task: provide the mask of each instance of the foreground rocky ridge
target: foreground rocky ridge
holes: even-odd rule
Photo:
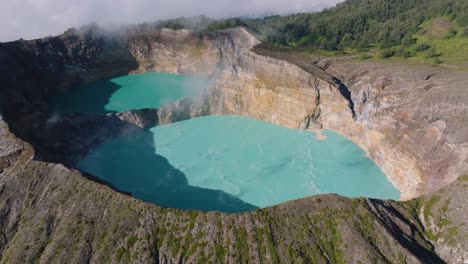
[[[57,38],[0,45],[1,70],[9,75],[2,75],[1,110],[10,128],[2,121],[1,172],[1,213],[3,262],[29,262],[35,259],[47,262],[64,260],[102,262],[109,261],[176,262],[247,262],[289,262],[293,261],[340,262],[399,262],[462,262],[466,255],[465,184],[462,179],[441,193],[428,197],[404,203],[389,202],[366,199],[348,199],[330,195],[312,197],[249,213],[231,215],[165,209],[138,201],[95,182],[95,178],[49,162],[64,163],[71,168],[76,160],[105,138],[130,129],[138,129],[208,114],[240,114],[295,128],[329,128],[349,137],[366,150],[407,198],[431,191],[449,183],[466,171],[466,126],[463,119],[466,105],[453,103],[449,100],[443,105],[428,97],[420,104],[428,106],[405,122],[394,116],[407,116],[408,108],[398,111],[399,104],[421,93],[417,85],[414,92],[405,92],[401,85],[390,86],[387,78],[379,87],[381,73],[346,69],[346,64],[336,64],[322,69],[309,62],[302,64],[297,61],[250,51],[259,42],[242,29],[200,34],[184,31],[134,29],[121,35],[105,35],[91,28],[84,31],[70,31]],[[152,70],[180,73],[203,73],[213,80],[212,87],[200,101],[182,100],[160,109],[133,111],[103,116],[54,115],[48,112],[46,101],[50,94],[70,87],[78,82],[90,81],[114,75]],[[424,89],[436,91],[454,85],[430,75],[431,84]],[[439,127],[446,126],[439,134],[427,125],[435,122]],[[466,90],[450,91],[457,98],[464,98]],[[416,146],[426,146],[436,138],[436,144],[420,151]],[[35,147],[12,136],[9,129]],[[431,170],[433,164],[442,164],[439,170]],[[404,127],[418,128],[416,135]],[[41,161],[30,160],[33,152]],[[427,132],[428,137],[421,137],[418,131]],[[339,76],[347,86],[332,77]],[[440,163],[431,163],[435,159],[440,159]],[[425,121],[431,117],[439,120]]]

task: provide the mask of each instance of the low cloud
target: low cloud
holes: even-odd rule
[[[1,4],[0,13],[2,20],[0,24],[0,41],[9,41],[21,38],[28,39],[60,34],[68,28],[75,26],[76,27],[92,22],[107,26],[111,26],[172,18],[184,16],[206,15],[213,18],[220,18],[236,16],[257,16],[303,12],[317,11],[334,5],[343,0],[206,0],[202,1],[188,0],[131,0],[17,0],[5,1]]]

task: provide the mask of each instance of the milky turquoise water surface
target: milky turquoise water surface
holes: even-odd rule
[[[326,140],[318,140],[312,132],[288,129],[261,121],[238,116],[209,116],[156,127],[147,130],[135,129],[115,138],[110,138],[97,147],[78,163],[78,168],[107,181],[122,191],[131,192],[134,197],[164,206],[184,209],[213,210],[224,212],[240,212],[270,206],[290,200],[316,194],[333,193],[351,197],[361,196],[398,199],[399,194],[382,172],[354,143],[333,132],[325,131]],[[104,114],[110,112],[119,112],[130,109],[157,108],[166,103],[185,97],[192,97],[208,84],[202,78],[162,73],[145,73],[103,80],[76,88],[51,99],[52,109],[57,112],[93,114]]]
[[[364,196],[376,198],[399,199],[399,193],[375,164],[365,156],[364,152],[349,140],[333,132],[325,131],[326,140],[317,140],[314,133],[284,128],[261,121],[238,116],[208,116],[152,128],[148,131],[142,131],[109,140],[101,145],[80,162],[78,167],[111,183],[119,189],[130,192],[137,198],[165,206],[186,209],[213,210],[228,212],[238,212],[270,206],[290,200],[316,194],[327,193],[336,193],[350,197]]]
[[[50,103],[54,111],[69,113],[98,114],[103,114],[111,112],[120,112],[131,109],[158,108],[163,105],[181,98],[194,96],[207,86],[207,82],[205,78],[194,76],[189,76],[155,72],[129,75],[102,80],[74,88],[61,95],[52,97]]]

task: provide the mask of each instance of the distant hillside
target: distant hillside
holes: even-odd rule
[[[359,51],[367,50],[371,48],[381,50],[380,56],[386,58],[395,56],[428,59],[441,60],[465,60],[468,52],[464,47],[468,45],[468,1],[463,0],[348,0],[332,8],[316,13],[308,13],[285,16],[273,16],[260,19],[244,19],[236,18],[226,20],[210,25],[209,29],[218,29],[237,26],[243,26],[262,37],[264,41],[277,46],[285,46],[306,49],[319,49],[327,51],[342,51],[351,49]]]
[[[433,18],[441,16],[448,17],[450,21],[455,21],[461,27],[466,27],[468,23],[468,1],[464,0],[367,0],[350,0],[342,3],[333,8],[325,10],[319,13],[293,15],[284,17],[275,16],[262,19],[248,21],[250,28],[263,36],[270,42],[294,46],[313,46],[333,50],[346,47],[365,47],[369,45],[378,43],[382,47],[389,47],[411,39],[412,34],[416,33],[422,23]]]

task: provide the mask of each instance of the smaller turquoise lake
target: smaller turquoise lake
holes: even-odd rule
[[[193,97],[202,91],[207,85],[207,80],[201,77],[171,74],[170,73],[150,72],[148,73],[136,74],[107,79],[102,80],[76,87],[60,95],[52,97],[49,103],[53,111],[65,113],[100,114],[105,114],[111,112],[120,112],[132,109],[157,108],[165,104],[187,97]]]
[[[318,140],[313,132],[290,129],[246,117],[236,116],[207,116],[147,129],[137,129],[129,131],[118,137],[108,139],[91,151],[76,165],[79,169],[105,180],[120,190],[129,192],[136,198],[166,207],[235,213],[271,206],[291,200],[317,194],[334,193],[350,197],[362,196],[385,199],[399,199],[400,193],[389,181],[379,168],[365,154],[357,145],[332,131],[324,131],[325,140]],[[103,114],[131,109],[156,108],[167,103],[186,97],[193,97],[207,86],[207,81],[203,78],[161,73],[144,73],[108,79],[77,87],[50,100],[50,106],[54,112],[94,114]]]

